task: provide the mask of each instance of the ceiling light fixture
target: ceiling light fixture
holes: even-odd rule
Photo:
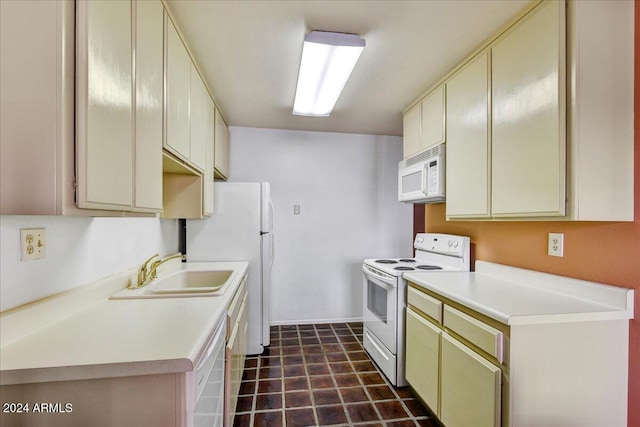
[[[329,116],[365,46],[365,40],[353,34],[313,31],[305,36],[293,110],[293,114],[311,116]]]

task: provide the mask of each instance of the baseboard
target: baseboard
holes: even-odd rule
[[[269,326],[295,325],[317,324],[336,323],[345,323],[362,322],[364,318],[360,317],[353,317],[351,318],[314,319],[287,320],[283,321],[271,321]]]

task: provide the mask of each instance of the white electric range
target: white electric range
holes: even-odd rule
[[[414,239],[415,258],[403,258],[365,259],[363,266],[363,311],[364,335],[363,340],[365,349],[395,387],[407,385],[405,377],[404,332],[406,304],[407,282],[402,276],[406,272],[430,271],[453,272],[470,271],[470,237],[429,233],[418,233]]]

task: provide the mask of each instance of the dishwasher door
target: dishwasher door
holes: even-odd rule
[[[195,371],[195,396],[196,400],[195,409],[193,415],[193,427],[222,427],[223,423],[225,370],[225,349],[226,319],[223,319],[204,353]]]

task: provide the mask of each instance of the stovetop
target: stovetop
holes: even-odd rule
[[[364,260],[364,264],[394,276],[401,276],[404,272],[469,271],[469,251],[470,241],[469,237],[429,233],[418,233],[414,242],[415,258],[373,258]]]
[[[449,271],[453,270],[450,266],[437,264],[432,262],[423,261],[415,258],[384,258],[382,259],[367,259],[363,262],[368,265],[384,272],[395,276],[399,276],[408,271]]]

